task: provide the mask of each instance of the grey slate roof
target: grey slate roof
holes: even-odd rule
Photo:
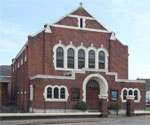
[[[11,81],[0,76],[0,83],[9,83]]]
[[[2,65],[1,67],[0,65],[0,76],[11,76],[11,66],[6,65]]]

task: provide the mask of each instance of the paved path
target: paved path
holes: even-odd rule
[[[148,116],[144,116],[128,117],[124,117],[118,116],[120,117],[113,116],[109,116],[109,118],[63,118],[59,119],[61,118],[53,119],[43,119],[27,120],[6,120],[6,121],[4,120],[0,121],[0,125],[59,125],[57,124],[62,125],[150,125],[150,115],[146,115]]]

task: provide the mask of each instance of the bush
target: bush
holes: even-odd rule
[[[121,108],[120,107],[119,103],[109,103],[108,106],[108,110],[113,110],[117,111]]]
[[[82,111],[86,111],[88,108],[88,104],[84,102],[77,102],[76,106],[75,104],[75,109],[82,110]]]

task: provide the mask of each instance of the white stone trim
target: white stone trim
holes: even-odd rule
[[[128,95],[126,96],[127,100],[129,99],[130,100],[134,100],[135,98],[135,96],[133,95]]]
[[[105,56],[105,69],[103,70],[108,71],[108,59],[109,55],[107,50],[105,50],[107,49],[103,47],[103,45],[100,46],[102,47],[97,50],[97,55],[98,53],[97,57],[99,57],[99,52],[102,52],[100,51],[104,52]],[[99,69],[99,67],[96,68]],[[99,59],[98,60],[99,62]]]
[[[47,25],[45,29],[45,33],[52,33],[51,29],[49,25]]]
[[[66,86],[60,86],[56,85],[52,86],[53,85],[47,85],[44,90],[43,96],[44,96],[45,101],[50,102],[67,102],[69,95],[68,90]],[[52,88],[52,98],[50,99],[47,98],[47,88],[50,87]],[[54,88],[58,88],[59,92],[59,96],[58,99],[55,99],[54,96]],[[65,99],[61,99],[60,96],[61,90],[60,92],[61,88],[64,88],[65,90]]]
[[[80,28],[81,29],[85,28],[86,24],[85,21],[87,20],[84,18],[79,17],[77,18],[78,20],[78,28]],[[83,23],[83,27],[81,28],[80,25],[80,19],[82,19]]]
[[[14,63],[17,58],[21,55],[24,50],[25,50],[28,43],[29,42],[26,42],[23,47],[19,52],[15,58],[14,59],[12,63]]]
[[[101,97],[105,97],[106,100],[108,96],[108,85],[107,81],[102,75],[98,74],[91,74],[89,75],[84,79],[82,88],[83,92],[82,94],[83,98],[82,100],[85,102],[86,102],[86,86],[88,82],[90,79],[94,79],[94,80],[98,81],[98,82],[100,86],[100,91],[99,89],[100,92],[98,96]]]
[[[64,65],[66,64],[67,64],[67,57],[65,57],[66,53],[66,50],[64,44],[63,45],[61,40],[58,41],[60,42],[53,47],[53,51],[54,55],[53,56],[53,62],[55,70],[57,67],[56,66],[56,51],[58,47],[59,47],[63,48],[64,52],[64,63],[62,64],[64,64],[63,68],[64,66],[64,69],[68,68]],[[62,68],[57,68],[59,69],[60,69]]]
[[[28,35],[31,37],[33,37],[37,35],[45,30],[45,28],[42,28],[41,30],[37,32],[32,35]]]
[[[116,36],[115,38],[115,33],[113,31],[111,34],[110,40],[117,40]]]
[[[97,32],[106,33],[112,33],[106,30],[95,29],[89,28],[83,28],[72,26],[62,25],[56,24],[50,25],[53,27],[63,28],[70,29],[80,30],[87,31]]]
[[[34,100],[33,99],[33,85],[30,85],[30,101]]]
[[[140,103],[141,97],[140,90],[137,88],[123,88],[121,91],[121,96],[120,94],[121,100],[123,103],[127,102],[127,100],[124,100],[123,97],[123,91],[126,90],[127,90],[127,97],[132,96],[134,96],[134,91],[137,90],[138,94],[137,92],[138,96],[138,100],[134,100],[135,103]],[[129,91],[131,90],[133,95],[129,95]]]
[[[68,58],[67,52],[68,54],[68,49],[70,49],[70,48],[74,50],[74,68],[73,69],[77,69],[76,64],[75,66],[76,55],[77,57],[76,48],[72,43],[71,41],[70,44],[66,46],[64,52],[65,50],[64,57],[67,57],[65,58],[66,62],[65,60],[66,63],[64,63],[64,67],[68,69],[72,69],[72,68],[68,68],[68,63],[67,56]],[[55,58],[56,58],[56,57],[55,56]]]
[[[74,15],[68,15],[68,17],[78,18],[82,18],[88,20],[97,20],[95,18],[91,17],[84,16]]]
[[[78,69],[78,52],[81,48],[82,49],[85,51],[85,70],[87,69],[92,71],[94,70],[92,68],[88,68],[88,54],[90,50],[93,50],[95,53],[95,67],[94,69],[100,71],[106,71],[104,72],[108,71],[108,55],[109,57],[108,51],[103,47],[105,46],[101,45],[101,48],[96,49],[92,43],[91,46],[87,48],[82,44],[84,43],[81,43],[81,45],[77,47],[74,46],[72,42],[70,42],[70,44],[66,46],[63,44],[61,40],[60,39],[59,43],[54,46],[53,51],[54,55],[53,56],[53,62],[55,70],[63,70],[70,71],[74,70],[79,71],[77,70],[81,71],[81,69]],[[64,68],[57,68],[56,65],[56,51],[58,47],[59,47],[63,48],[64,52]],[[69,48],[72,48],[74,51],[74,67],[75,68],[71,69],[66,66],[68,65],[67,62],[67,52]],[[105,69],[99,69],[98,64],[99,63],[98,60],[98,54],[101,50],[102,51],[105,53]]]
[[[87,72],[85,71],[94,72],[106,72],[106,75],[114,75],[115,77],[115,82],[121,83],[122,84],[126,84],[126,82],[133,83],[140,83],[144,84],[147,83],[143,80],[124,80],[126,79],[123,80],[119,79],[118,81],[118,77],[117,73],[111,72],[107,72],[103,70],[90,69],[82,68],[84,69],[76,70],[67,70],[71,72],[69,73],[73,75],[69,76],[64,76],[50,75],[42,75],[38,74],[34,76],[30,77],[30,80],[39,79],[37,78],[41,79],[39,78],[44,79],[56,79],[71,80],[75,80],[76,78],[76,73],[84,74]],[[61,68],[60,70],[62,70]]]

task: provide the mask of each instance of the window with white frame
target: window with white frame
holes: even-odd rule
[[[83,49],[80,49],[78,52],[78,67],[79,69],[84,68],[85,68],[85,53]]]
[[[108,69],[108,55],[109,57],[107,50],[101,44],[101,47],[97,49],[91,43],[91,46],[87,48],[83,46],[83,43],[81,43],[81,45],[77,47],[75,47],[72,43],[71,41],[66,47],[60,40],[59,43],[55,45],[53,49],[54,55],[54,65],[55,69],[64,70],[81,69],[83,68],[88,69],[92,69],[107,71]]]
[[[67,52],[67,56],[68,60],[67,59],[68,68],[74,68],[74,50],[71,48],[69,48]]]
[[[45,101],[51,101],[55,102],[56,101],[67,101],[69,95],[68,90],[66,86],[58,86],[56,85],[54,86],[49,85],[45,87],[43,95],[44,95]]]
[[[140,101],[141,95],[140,94],[140,90],[137,88],[124,88],[123,90],[122,88],[121,95],[122,102],[126,102],[127,100],[126,96],[127,97],[129,95],[134,95],[135,96],[134,101],[135,103],[139,103]]]
[[[99,69],[105,69],[105,53],[102,51],[100,51],[99,54]]]
[[[89,68],[95,68],[95,54],[94,50],[90,50],[89,53],[89,62],[88,60],[89,64]]]
[[[56,51],[56,64],[58,68],[63,68],[64,66],[64,51],[62,47],[58,47]]]

